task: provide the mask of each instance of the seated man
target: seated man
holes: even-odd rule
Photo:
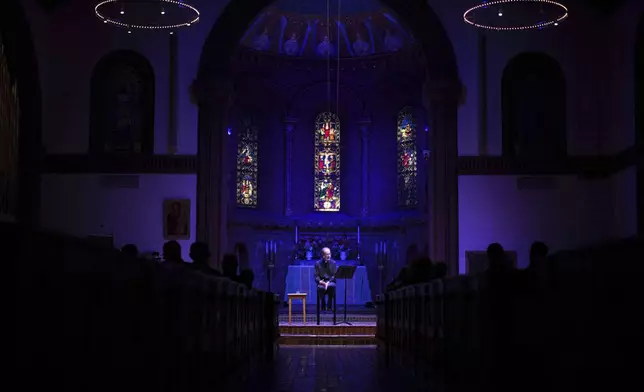
[[[335,275],[337,270],[335,261],[331,259],[331,252],[329,248],[323,248],[321,254],[322,258],[315,263],[315,280],[317,284],[317,293],[318,297],[321,301],[321,306],[322,310],[331,310],[335,293]],[[326,306],[325,298],[328,294],[329,300],[329,307]]]

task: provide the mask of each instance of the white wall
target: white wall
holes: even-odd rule
[[[533,241],[545,241],[552,251],[572,249],[604,239],[612,223],[610,213],[606,206],[610,205],[611,195],[605,179],[595,180],[583,180],[570,176],[562,176],[554,177],[558,185],[558,189],[542,190],[517,189],[517,176],[460,176],[459,181],[459,236],[460,272],[465,273],[465,251],[485,251],[490,243],[497,242],[502,244],[506,250],[517,251],[519,267],[524,268],[528,263],[529,249]]]
[[[163,200],[173,198],[191,199],[190,224],[191,240],[179,241],[182,246],[183,256],[187,258],[190,244],[196,240],[196,175],[159,175],[153,174],[139,175],[139,185],[138,189],[120,188],[105,188],[101,186],[100,175],[91,174],[83,175],[50,175],[42,176],[41,222],[43,227],[81,237],[89,235],[113,235],[117,248],[129,243],[137,244],[140,251],[161,251],[164,242],[163,233]]]

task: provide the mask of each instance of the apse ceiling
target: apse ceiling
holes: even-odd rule
[[[253,50],[293,57],[320,58],[338,58],[364,57],[398,52],[413,43],[413,37],[401,24],[397,16],[377,0],[341,0],[339,5],[338,0],[278,0],[255,19],[241,40],[242,45]]]

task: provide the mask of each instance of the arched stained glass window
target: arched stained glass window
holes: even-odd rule
[[[237,154],[237,180],[236,193],[237,205],[241,207],[249,207],[253,208],[257,207],[258,181],[258,130],[250,118],[244,118],[241,122],[241,131],[239,135]]]
[[[416,206],[418,202],[417,197],[417,159],[416,136],[416,125],[414,122],[413,113],[410,108],[404,108],[398,113],[397,132],[397,153],[398,157],[397,161],[398,187],[398,200],[399,206],[406,207]]]
[[[340,211],[340,205],[340,123],[338,117],[332,113],[326,112],[318,115],[316,119],[315,138],[315,148],[314,167],[315,173],[314,190],[315,194],[314,201],[314,209],[317,211]]]

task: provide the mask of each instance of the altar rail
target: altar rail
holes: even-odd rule
[[[201,390],[205,386],[218,385],[237,370],[255,360],[272,357],[278,335],[277,309],[274,294],[247,289],[227,279],[209,277],[183,266],[174,266],[130,258],[115,250],[99,248],[83,240],[57,235],[29,231],[11,224],[0,223],[0,233],[3,255],[5,282],[15,282],[15,314],[3,319],[17,328],[10,339],[15,347],[16,376],[23,390],[32,390],[45,386],[49,389],[59,386],[69,391],[112,391],[128,387],[134,390],[161,391]]]
[[[403,288],[388,294],[379,300],[377,337],[384,343],[388,359],[420,372],[430,368],[471,391],[502,385],[537,391],[580,390],[580,386],[595,386],[609,384],[612,388],[638,377],[641,371],[635,358],[641,358],[644,326],[641,302],[643,269],[642,261],[643,247],[640,239],[580,251],[560,253],[552,257],[544,268],[534,271],[518,271],[500,287],[493,287],[489,275],[461,276]]]

